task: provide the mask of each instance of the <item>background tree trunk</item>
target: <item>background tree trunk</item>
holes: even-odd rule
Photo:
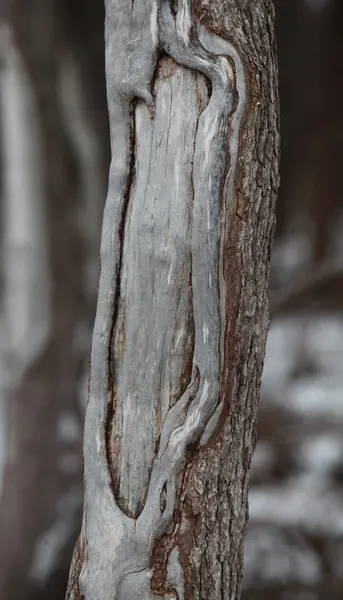
[[[12,0],[7,4],[6,26],[1,29],[2,55],[4,70],[2,79],[3,105],[3,146],[5,162],[4,228],[5,232],[4,309],[2,315],[1,366],[0,497],[0,590],[8,600],[55,599],[63,597],[72,549],[81,518],[82,497],[80,444],[83,412],[80,408],[80,387],[88,359],[89,334],[94,312],[98,265],[99,225],[103,208],[109,149],[106,100],[104,83],[103,6],[90,11],[88,3],[84,10],[85,21],[78,36],[73,28],[73,2],[35,1],[29,6],[20,0]],[[85,82],[77,58],[76,47],[80,52],[82,35],[86,37],[84,60],[88,59],[88,79],[93,81],[95,90],[90,103],[81,100],[91,85]],[[101,48],[94,50],[94,39],[99,38],[100,31]]]
[[[73,340],[80,304],[77,293],[81,286],[75,278],[80,272],[80,244],[76,226],[76,180],[63,162],[70,160],[69,146],[56,116],[49,92],[55,92],[45,79],[47,94],[40,95],[35,84],[40,85],[25,66],[22,53],[13,45],[8,50],[8,75],[13,81],[5,83],[8,114],[7,153],[7,247],[6,324],[7,328],[6,369],[10,376],[5,394],[9,454],[6,458],[0,506],[1,554],[0,587],[6,598],[39,598],[39,589],[54,569],[53,558],[67,542],[72,524],[76,519],[81,493],[78,472],[78,435],[66,443],[62,430],[66,422],[77,423],[77,381],[78,357]],[[19,102],[18,110],[13,110],[13,102]],[[40,435],[36,435],[37,422],[41,429]],[[44,480],[44,494],[41,488]]]
[[[180,0],[174,12],[166,0],[158,3],[136,0],[129,8],[126,1],[107,2],[106,31],[106,61],[112,152],[108,197],[104,214],[98,306],[93,337],[89,400],[86,417],[84,451],[85,500],[82,532],[74,554],[67,595],[68,599],[109,600],[166,598],[237,599],[241,589],[243,536],[247,517],[248,472],[254,445],[254,430],[268,323],[267,286],[271,240],[274,228],[274,206],[278,183],[278,101],[272,3],[266,0],[197,1],[194,13],[190,2]]]

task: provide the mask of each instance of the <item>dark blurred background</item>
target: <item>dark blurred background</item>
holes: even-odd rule
[[[0,126],[0,581],[0,600],[63,600],[73,545],[79,530],[82,501],[81,454],[82,429],[87,390],[87,370],[98,280],[100,223],[106,192],[109,161],[109,139],[104,76],[103,1],[93,0],[0,0],[1,111]],[[258,442],[253,463],[250,497],[250,521],[247,534],[243,600],[342,600],[343,596],[343,208],[342,196],[343,98],[343,0],[276,0],[282,131],[281,187],[277,209],[278,224],[273,250],[270,286],[271,321],[258,426]]]

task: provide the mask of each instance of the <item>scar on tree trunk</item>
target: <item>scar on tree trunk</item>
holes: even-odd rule
[[[107,86],[112,154],[101,241],[101,272],[92,347],[89,392],[84,441],[84,472],[85,492],[83,522],[72,565],[67,598],[91,600],[181,599],[210,598],[238,598],[242,566],[242,544],[247,508],[247,475],[254,443],[254,426],[267,327],[266,300],[269,253],[274,224],[274,204],[278,182],[278,125],[273,13],[270,1],[257,0],[254,8],[239,8],[236,0],[224,0],[222,8],[199,6],[195,15],[191,0],[180,0],[175,11],[167,0],[107,1],[105,29]],[[245,53],[228,40],[217,22],[223,22],[225,4],[247,38]],[[257,67],[255,84],[246,68],[248,51],[255,58]],[[257,40],[245,30],[247,20]]]

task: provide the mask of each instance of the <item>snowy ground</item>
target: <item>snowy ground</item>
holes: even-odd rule
[[[259,438],[253,462],[249,500],[250,506],[250,518],[245,547],[245,570],[243,600],[343,600],[343,317],[318,315],[292,316],[276,319],[272,324],[268,340],[262,388],[258,430]],[[56,545],[64,535],[64,524],[61,519],[37,548],[32,567],[32,576],[38,580],[44,578],[56,552]],[[285,274],[285,283],[292,278],[292,272],[299,268],[299,256],[306,257],[306,247],[300,248],[292,244],[287,253],[284,247],[281,255],[285,264],[277,271]],[[4,405],[1,394],[5,379],[0,377],[0,489],[2,464],[4,458],[5,424]],[[70,423],[62,422],[61,435],[70,435]],[[72,514],[75,508],[73,503],[69,512],[61,508],[61,513]],[[82,407],[86,400],[85,393],[80,394]],[[1,333],[0,322],[0,347],[5,338]],[[86,391],[86,382],[82,381],[82,391]]]
[[[254,458],[249,499],[250,509],[250,520],[245,547],[245,559],[244,600],[267,598],[294,600],[299,598],[311,600],[326,598],[333,600],[343,598],[343,330],[343,318],[315,315],[310,317],[290,317],[275,321],[270,330],[263,380],[259,424],[260,437]],[[265,595],[269,588],[274,591],[271,596]],[[325,587],[330,580],[330,591]]]

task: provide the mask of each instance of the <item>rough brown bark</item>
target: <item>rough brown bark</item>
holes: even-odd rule
[[[248,474],[255,441],[255,425],[268,324],[268,299],[267,290],[271,244],[275,222],[274,213],[278,182],[279,131],[276,53],[273,22],[274,12],[271,2],[260,0],[239,2],[232,0],[213,2],[202,0],[199,9],[199,16],[210,30],[233,41],[243,60],[248,80],[248,98],[243,131],[240,143],[239,173],[236,191],[236,206],[228,241],[225,267],[229,283],[229,310],[226,336],[227,358],[225,383],[222,390],[226,407],[220,432],[207,448],[190,464],[188,478],[184,491],[185,522],[189,521],[189,532],[184,536],[185,544],[183,553],[188,583],[188,598],[215,599],[238,598],[243,568],[243,537],[248,514]]]
[[[100,299],[93,342],[95,350],[91,369],[90,394],[85,439],[85,484],[93,493],[86,497],[83,532],[75,551],[67,597],[75,600],[80,598],[104,600],[113,596],[118,600],[159,597],[190,600],[235,600],[239,598],[243,564],[243,541],[247,515],[248,474],[255,440],[254,432],[268,323],[268,306],[267,289],[271,243],[274,229],[274,208],[278,184],[279,132],[276,54],[274,35],[274,10],[270,0],[203,0],[195,3],[195,18],[207,31],[231,42],[243,64],[246,90],[246,102],[240,134],[233,195],[228,216],[229,226],[226,231],[222,225],[222,265],[227,292],[224,328],[224,367],[220,382],[219,398],[222,411],[214,433],[202,447],[196,436],[188,446],[185,461],[179,465],[177,495],[172,512],[172,522],[155,541],[146,565],[145,550],[129,545],[131,540],[143,541],[138,530],[144,527],[144,513],[153,520],[153,480],[159,476],[158,465],[165,455],[157,449],[151,468],[151,478],[148,491],[143,487],[143,508],[137,501],[136,480],[131,479],[134,466],[131,455],[126,461],[127,470],[122,472],[119,460],[124,436],[122,429],[116,438],[112,433],[119,420],[114,402],[119,406],[121,401],[116,373],[125,354],[125,336],[119,333],[128,327],[123,318],[119,332],[115,330],[119,306],[113,307],[109,334],[106,309],[117,295],[112,291],[103,297],[105,283],[100,282]],[[116,164],[116,126],[130,115],[117,99],[123,80],[112,79],[110,50],[108,76],[110,119],[114,134],[112,164]],[[188,39],[183,46],[164,45],[176,61],[193,69],[192,43]],[[122,211],[120,224],[114,220],[113,230],[120,227],[120,245],[127,237],[133,212],[130,203],[127,218]],[[179,589],[172,585],[167,571],[171,563],[178,567]],[[106,382],[106,399],[103,395],[102,376],[107,377],[108,358],[113,352],[116,360]],[[197,389],[191,392],[191,361],[187,361],[185,378],[194,403],[197,399]],[[102,243],[111,242],[110,250],[117,244],[110,234],[112,228],[105,222]],[[146,98],[150,96],[137,81],[136,93],[129,88],[130,97]],[[169,482],[161,493],[161,513],[169,502]],[[164,430],[157,416],[156,444],[161,446]],[[106,278],[112,279],[107,270],[110,253],[103,253],[103,267]],[[111,174],[109,194],[116,192],[116,169]],[[101,403],[109,401],[105,436],[102,419],[107,409]],[[131,431],[131,441],[139,449],[140,438]],[[131,504],[122,489],[124,477]],[[161,73],[161,66],[154,87],[158,89]],[[116,486],[110,486],[110,467]],[[158,115],[159,97],[156,93],[156,120]],[[99,511],[91,506],[95,496]],[[97,364],[103,352],[105,357],[103,364]],[[179,69],[171,64],[172,76]],[[109,349],[114,338],[116,342],[114,351]],[[149,591],[146,587],[146,577],[150,577]],[[119,524],[110,529],[115,519],[119,519]],[[101,535],[106,533],[106,549]],[[183,398],[177,395],[175,407]],[[110,48],[111,35],[110,29],[107,40]],[[124,557],[118,553],[118,547],[123,549]],[[106,453],[99,454],[106,443]],[[105,326],[98,329],[103,317]],[[111,263],[116,266],[117,254]],[[111,543],[115,549],[111,558]],[[118,267],[115,275],[122,276]],[[103,339],[108,346],[102,349]],[[197,325],[195,316],[195,341]]]

